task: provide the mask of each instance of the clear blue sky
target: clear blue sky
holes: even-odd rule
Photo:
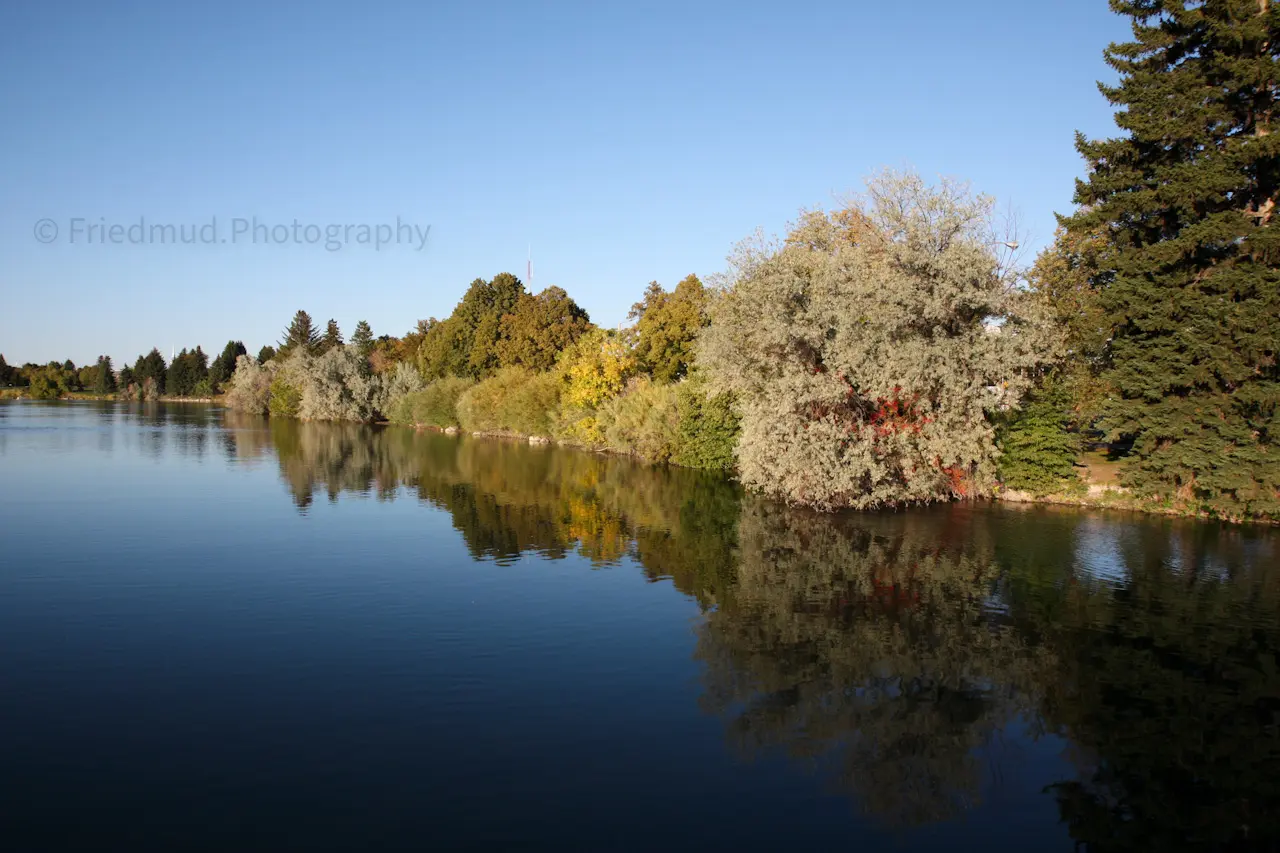
[[[346,334],[363,317],[377,333],[403,334],[420,318],[447,315],[471,280],[509,270],[524,278],[527,247],[533,245],[535,288],[561,285],[603,325],[618,324],[651,279],[672,287],[685,274],[718,272],[733,244],[758,227],[778,233],[801,207],[829,205],[879,166],[913,166],[926,175],[958,175],[1018,211],[1034,248],[1047,242],[1081,172],[1072,134],[1111,135],[1115,126],[1094,81],[1111,77],[1100,52],[1129,31],[1103,0],[876,3],[712,2],[166,3],[5,3],[0,9],[0,350],[11,363],[112,356],[118,365],[153,347],[201,345],[213,353],[232,337],[254,350],[277,339],[296,308],[339,321]],[[303,225],[394,223],[397,218],[431,229],[426,248],[274,244],[146,245],[69,242],[75,217],[94,223],[201,224],[216,216],[228,241],[234,218]],[[46,217],[60,230],[51,243],[38,242],[33,228]]]

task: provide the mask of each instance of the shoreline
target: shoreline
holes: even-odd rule
[[[1037,494],[1021,490],[1002,488],[984,499],[1015,506],[1047,505],[1052,506],[1070,506],[1084,509],[1120,511],[1234,525],[1280,526],[1280,520],[1253,518],[1236,519],[1213,515],[1204,511],[1187,509],[1142,498],[1119,486],[1084,483],[1085,489],[1082,493],[1064,492]],[[591,453],[601,453],[630,458],[640,464],[679,466],[669,461],[653,462],[635,454],[606,447],[597,447],[566,440],[504,432],[482,431],[467,431],[457,427],[442,428],[431,424],[391,424],[386,426],[401,426],[420,431],[431,431],[447,435],[520,442],[535,446],[554,446]],[[726,471],[725,476],[733,477]]]
[[[89,392],[75,392],[71,395],[67,395],[51,398],[36,398],[23,394],[9,394],[0,392],[0,400],[28,401],[41,402],[76,402],[81,401],[135,403],[150,402],[175,403],[202,403],[209,404],[218,403],[221,398],[217,397],[173,397],[165,396],[148,400],[139,400],[123,399],[116,395],[96,395]],[[19,389],[4,389],[5,392]]]
[[[1084,490],[1080,492],[1068,491],[1046,494],[1038,494],[1016,489],[1001,489],[985,499],[1017,506],[1047,505],[1066,506],[1095,510],[1113,510],[1234,525],[1280,526],[1280,521],[1257,518],[1230,518],[1137,496],[1119,486],[1082,483]],[[444,428],[431,424],[397,424],[386,421],[375,421],[371,426],[408,428],[418,432],[433,432],[450,436],[515,442],[535,447],[555,446],[564,449],[626,457],[640,464],[681,467],[670,461],[652,461],[633,453],[602,446],[587,445],[570,440],[500,431],[468,431],[456,426]],[[93,395],[87,394],[54,398],[58,402],[91,401],[129,403],[182,403],[221,404],[222,397],[163,397],[153,400],[122,400],[116,395]],[[24,395],[0,396],[0,400],[35,400]]]

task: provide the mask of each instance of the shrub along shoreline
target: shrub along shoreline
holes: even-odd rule
[[[524,441],[533,444],[550,443],[579,450],[626,455],[645,462],[733,472],[735,447],[739,422],[728,395],[710,396],[703,382],[693,378],[666,385],[642,377],[633,378],[619,395],[594,408],[564,399],[569,382],[554,373],[533,374],[523,371],[508,371],[481,382],[452,378],[438,381],[398,399],[387,415],[387,423],[479,437]]]

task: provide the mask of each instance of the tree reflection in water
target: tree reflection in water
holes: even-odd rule
[[[1027,644],[1009,625],[997,601],[1000,590],[990,539],[972,514],[951,511],[826,517],[751,501],[743,510],[737,583],[721,608],[708,616],[699,638],[698,655],[706,664],[707,706],[727,716],[733,741],[748,755],[776,745],[801,758],[824,760],[865,809],[898,826],[950,818],[976,801],[984,776],[977,751],[1012,719],[1033,709],[1035,684],[1053,664],[1047,649]]]
[[[227,454],[249,461],[273,454],[296,505],[304,512],[318,494],[358,493],[384,499],[412,496],[448,511],[473,557],[507,562],[527,553],[557,560],[576,553],[597,567],[633,560],[651,580],[667,579],[704,608],[694,653],[703,666],[704,707],[724,719],[730,742],[744,757],[775,749],[815,767],[852,795],[859,808],[892,825],[909,826],[955,817],[979,800],[987,774],[984,748],[1016,719],[1069,740],[1078,772],[1048,789],[1073,837],[1087,850],[1275,849],[1280,842],[1280,572],[1275,531],[1123,516],[972,505],[883,514],[817,515],[750,498],[722,478],[693,471],[639,465],[617,457],[372,427],[251,420],[227,414]]]

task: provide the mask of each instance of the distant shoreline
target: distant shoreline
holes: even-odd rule
[[[122,399],[117,395],[97,395],[86,392],[78,392],[54,398],[36,398],[23,393],[11,393],[21,389],[2,389],[0,393],[0,401],[7,400],[20,400],[40,402],[65,402],[88,401],[129,403],[138,402],[191,403],[221,403],[221,397],[172,397],[164,396],[151,400],[130,400]]]

